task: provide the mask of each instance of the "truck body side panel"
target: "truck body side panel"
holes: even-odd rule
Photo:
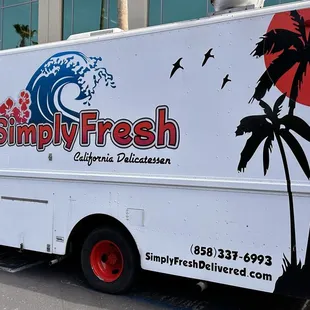
[[[307,156],[310,151],[310,103],[307,46],[309,29],[304,23],[310,16],[309,3],[280,6],[276,8],[229,15],[130,32],[0,53],[0,65],[4,74],[0,76],[0,163],[0,243],[17,247],[22,242],[25,248],[45,252],[49,244],[53,253],[64,254],[70,232],[80,220],[91,214],[108,214],[123,223],[134,237],[141,256],[141,268],[265,291],[300,294],[306,291],[310,250],[308,246],[310,215],[309,201],[310,171]],[[210,50],[212,57],[204,62],[205,54]],[[266,41],[260,42],[267,32]]]

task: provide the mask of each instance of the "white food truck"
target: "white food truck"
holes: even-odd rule
[[[122,32],[82,34],[65,41],[15,49],[0,52],[0,217],[0,245],[51,254],[58,259],[78,252],[84,274],[90,286],[103,292],[120,294],[130,289],[140,268],[152,271],[268,292],[304,297],[310,295],[310,245],[309,238],[310,216],[310,171],[308,159],[310,152],[310,0],[264,8],[226,12],[201,19]]]

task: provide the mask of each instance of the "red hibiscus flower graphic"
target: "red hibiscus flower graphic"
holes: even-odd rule
[[[30,95],[28,91],[21,91],[19,97],[19,104],[22,105],[28,105],[30,102]]]
[[[30,116],[30,112],[26,105],[22,105],[19,107],[15,107],[13,110],[13,116],[15,119],[17,123],[25,123],[29,120]]]
[[[26,123],[29,121],[31,114],[29,107],[31,103],[30,97],[30,93],[28,91],[24,90],[20,92],[18,100],[16,102],[11,98],[6,99],[6,101],[0,105],[0,116],[4,116],[4,117],[8,118],[12,117],[15,118],[16,123]]]
[[[13,99],[9,98],[8,97],[5,102],[0,105],[0,112],[1,116],[4,116],[8,118],[11,116],[12,116],[14,106],[14,102]]]

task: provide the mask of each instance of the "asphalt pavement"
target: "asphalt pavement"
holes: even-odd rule
[[[0,310],[100,310],[144,310],[167,309],[192,310],[310,310],[310,303],[308,306],[305,300],[300,300],[242,289],[213,284],[209,284],[208,288],[203,293],[197,294],[194,289],[196,282],[192,280],[148,272],[143,272],[136,285],[130,293],[120,296],[107,295],[93,290],[86,284],[79,269],[72,260],[66,260],[50,267],[46,256],[32,253],[20,254],[13,250],[0,247]]]

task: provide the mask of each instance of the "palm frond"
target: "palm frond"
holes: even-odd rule
[[[291,19],[292,19],[294,23],[293,23],[296,29],[301,36],[305,43],[307,42],[306,33],[304,18],[299,14],[297,10],[292,10],[290,13]]]
[[[310,178],[310,170],[307,158],[301,146],[297,140],[289,131],[284,129],[280,129],[279,133],[280,135],[285,141],[292,151],[300,166],[308,179]]]
[[[266,120],[266,116],[264,115],[254,115],[252,116],[248,116],[243,118],[238,126],[235,132],[236,136],[240,136],[246,133],[250,133],[255,132],[261,129],[262,127],[265,131],[269,131],[269,127],[272,126]]]
[[[240,156],[240,160],[238,166],[238,171],[241,172],[246,168],[247,164],[254,154],[256,150],[263,140],[269,136],[273,133],[271,124],[267,122],[265,115],[259,115],[255,116],[249,116],[242,119],[236,131],[236,136],[238,136],[251,132],[252,134],[250,138],[247,141],[242,151]]]
[[[240,155],[240,159],[237,170],[240,172],[244,172],[245,168],[246,168],[247,164],[250,160],[254,154],[258,147],[261,143],[266,137],[266,136],[259,133],[254,134],[254,132],[252,135],[247,141]]]
[[[284,100],[286,96],[286,93],[285,93],[281,95],[276,101],[274,105],[273,111],[274,115],[279,116],[280,113],[282,109],[282,105]]]
[[[30,30],[29,25],[18,24],[14,24],[13,27],[14,27],[16,32],[23,38],[27,38],[28,39],[32,37],[38,31],[34,30]]]
[[[14,24],[13,27],[14,27],[16,32],[19,33],[21,33],[21,25],[19,24]]]
[[[27,25],[21,25],[21,35],[28,38],[30,34],[29,26]]]
[[[298,50],[303,47],[303,43],[300,38],[298,34],[289,30],[283,29],[275,29],[268,32],[261,37],[262,40],[256,44],[256,48],[250,53],[255,57],[260,57],[266,54],[275,53],[279,52],[283,50],[286,50],[293,46]]]
[[[265,176],[269,168],[269,161],[270,163],[269,155],[272,151],[272,143],[274,139],[274,135],[272,132],[272,134],[268,136],[265,142],[263,152],[263,162],[264,174]]]
[[[280,78],[299,61],[300,56],[298,52],[294,50],[286,50],[281,54],[271,63],[267,69],[263,74],[258,81],[258,84],[256,88],[253,96],[249,102],[251,102],[255,99],[259,101],[264,97],[267,91],[269,91],[272,86],[275,85]]]
[[[283,124],[287,130],[292,130],[306,140],[310,142],[310,127],[304,120],[297,116],[293,115],[286,115],[279,120],[281,124]]]
[[[261,100],[260,99],[259,105],[263,108],[266,115],[270,118],[274,117],[273,116],[273,112],[271,108],[265,101]]]
[[[294,109],[297,98],[303,82],[304,75],[306,75],[308,60],[303,58],[297,68],[292,84],[291,88],[289,105],[290,109]]]

